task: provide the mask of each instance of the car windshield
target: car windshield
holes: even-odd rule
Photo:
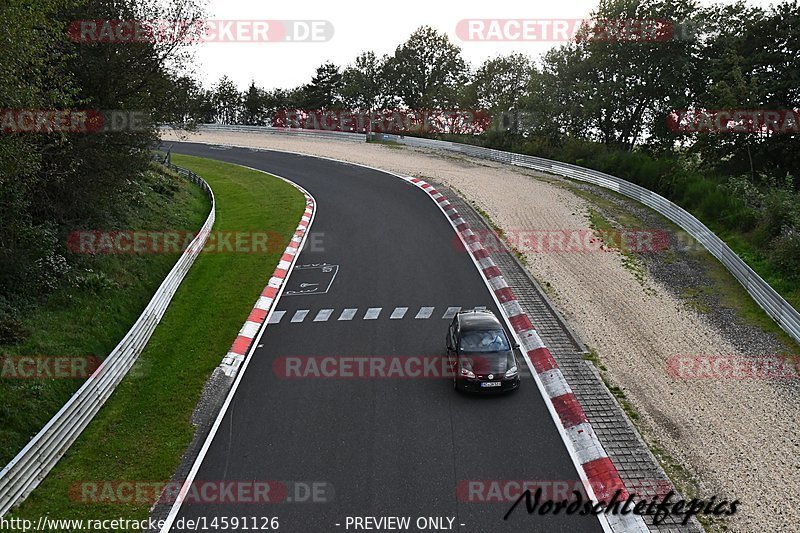
[[[506,336],[502,330],[479,330],[477,331],[469,331],[463,332],[460,342],[460,351],[465,352],[492,352],[505,351],[510,350]]]

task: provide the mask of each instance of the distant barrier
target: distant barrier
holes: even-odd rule
[[[254,133],[268,135],[285,135],[306,138],[321,138],[334,139],[340,141],[362,143],[366,142],[366,136],[363,134],[359,134],[344,132],[320,130],[310,130],[294,128],[277,128],[261,126],[233,125],[213,124],[202,124],[198,126],[198,132],[222,132],[245,133]],[[169,128],[162,128],[163,131],[169,131]]]

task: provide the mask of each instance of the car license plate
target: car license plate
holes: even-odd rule
[[[497,387],[501,386],[501,382],[482,382],[480,386],[486,388],[491,387]]]

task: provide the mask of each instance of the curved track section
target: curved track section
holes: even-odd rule
[[[280,531],[301,532],[354,531],[352,517],[411,517],[411,532],[418,517],[443,517],[442,529],[467,532],[544,531],[602,531],[597,517],[527,514],[522,504],[506,521],[502,519],[512,502],[484,502],[463,492],[470,481],[527,481],[557,487],[580,485],[579,477],[531,374],[524,375],[521,389],[512,395],[477,398],[454,393],[450,380],[419,377],[372,378],[324,377],[285,377],[285,361],[327,356],[402,357],[442,357],[448,318],[455,308],[487,307],[500,316],[493,299],[469,255],[458,244],[452,227],[423,191],[395,177],[376,170],[295,154],[177,143],[172,152],[212,158],[275,173],[303,186],[318,202],[314,223],[294,270],[197,471],[196,480],[247,484],[263,480],[288,491],[274,504],[186,502],[181,507],[175,520],[222,517],[279,517]],[[315,486],[321,489],[316,498],[306,493]]]

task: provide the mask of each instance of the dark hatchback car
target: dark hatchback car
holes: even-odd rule
[[[518,346],[510,342],[500,322],[490,310],[469,310],[457,313],[449,327],[446,343],[449,362],[454,371],[453,386],[457,390],[480,392],[494,392],[515,390],[520,386],[519,364],[514,351]]]

